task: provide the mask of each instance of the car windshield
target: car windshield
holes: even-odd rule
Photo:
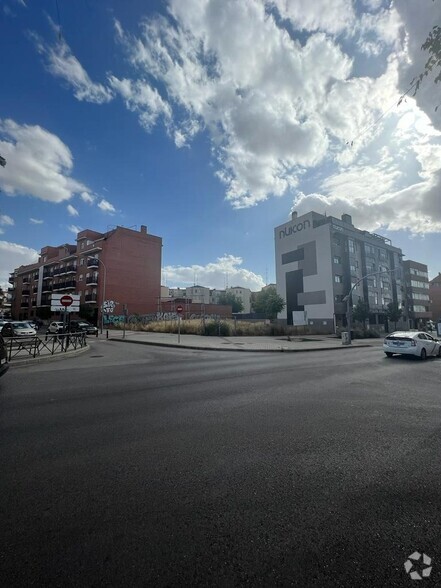
[[[19,330],[25,329],[29,329],[31,328],[29,324],[25,322],[19,322],[17,323],[13,323],[13,328]]]

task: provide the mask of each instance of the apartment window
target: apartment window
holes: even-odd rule
[[[83,281],[83,274],[80,274],[78,279],[79,279],[80,282]]]
[[[342,283],[343,281],[343,279],[341,275],[335,275],[334,277],[334,281],[337,283]]]
[[[83,250],[85,246],[85,242],[83,240],[81,243],[81,249]]]
[[[389,282],[385,281],[382,281],[381,284],[382,289],[389,290],[390,286]]]
[[[374,294],[374,304],[378,305],[378,294],[376,291]]]
[[[358,263],[351,263],[350,266],[350,271],[354,273],[356,273],[358,268]]]
[[[333,259],[333,263],[336,264],[341,264],[341,257],[339,256],[334,256]]]
[[[411,286],[415,288],[419,288],[428,289],[429,287],[429,286],[428,282],[424,282],[413,280],[411,280]]]
[[[83,266],[85,262],[85,258],[83,256],[80,260],[80,266]]]
[[[365,244],[365,250],[366,254],[373,256],[375,255],[375,248],[372,246],[368,244]]]
[[[413,311],[415,312],[419,312],[423,313],[424,312],[428,312],[428,308],[424,306],[420,305],[414,305],[413,307]]]
[[[355,243],[352,239],[348,239],[349,252],[351,253],[355,253]]]

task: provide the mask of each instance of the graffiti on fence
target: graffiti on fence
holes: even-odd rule
[[[140,315],[136,314],[126,316],[126,323],[138,324],[142,324],[144,325],[154,321],[178,320],[179,315],[175,312],[158,312],[154,313]],[[124,324],[125,316],[123,315],[104,315],[104,325],[109,326],[115,326],[120,324]],[[221,316],[217,314],[206,314],[194,313],[184,318],[196,320],[220,320]]]

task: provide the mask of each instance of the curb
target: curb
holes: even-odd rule
[[[118,342],[159,347],[168,347],[182,349],[187,349],[209,351],[223,351],[238,352],[253,353],[257,352],[266,353],[271,353],[275,352],[280,353],[285,352],[290,353],[303,352],[326,351],[349,349],[354,349],[366,347],[374,347],[370,344],[362,344],[353,346],[329,347],[321,347],[305,349],[291,349],[282,347],[279,349],[257,349],[231,348],[221,348],[186,345],[179,344],[143,341],[138,341],[115,338],[109,338],[110,340]]]
[[[77,356],[91,349],[88,343],[86,346],[79,349],[51,355],[38,356],[34,358],[30,357],[25,359],[12,360],[8,362],[9,368],[21,367],[35,364],[36,363],[42,363],[51,361],[55,361]]]

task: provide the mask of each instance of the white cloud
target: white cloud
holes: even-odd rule
[[[8,282],[9,274],[16,268],[23,265],[34,263],[38,261],[38,252],[31,248],[15,243],[4,241],[0,241],[0,284],[3,288],[7,288],[9,286]]]
[[[328,0],[274,0],[270,3],[276,6],[282,18],[289,19],[296,29],[311,31],[321,30],[333,34],[337,34],[343,32],[353,25],[355,18],[352,0],[334,0],[331,2]]]
[[[47,201],[57,203],[70,199],[73,193],[85,190],[85,186],[70,176],[73,166],[73,158],[70,150],[57,136],[39,126],[20,125],[10,119],[0,121],[0,151],[7,160],[7,166],[0,171],[0,187],[8,196],[21,195],[28,195]]]
[[[30,217],[32,218],[29,218],[29,222],[36,225],[43,224],[44,222],[43,220],[34,218]]]
[[[95,200],[95,196],[91,194],[88,192],[85,191],[80,193],[80,196],[83,201],[89,204],[92,204]]]
[[[104,198],[98,203],[97,207],[104,212],[111,214],[115,213],[116,211],[115,207],[109,202],[105,199]]]
[[[75,97],[80,101],[85,101],[98,104],[109,102],[113,97],[112,93],[107,87],[100,83],[93,82],[86,71],[78,60],[73,54],[70,48],[62,38],[53,46],[46,45],[35,33],[33,36],[38,50],[45,58],[47,68],[53,75],[66,81],[69,86],[73,88]]]
[[[13,219],[10,216],[6,215],[0,215],[0,225],[5,225],[12,226],[15,224]]]
[[[68,204],[66,208],[67,208],[68,214],[71,216],[79,216],[79,213],[77,209],[70,204]]]
[[[260,290],[265,284],[264,280],[261,276],[241,267],[243,262],[241,257],[226,254],[218,259],[206,265],[176,266],[171,265],[163,267],[163,278],[168,284],[182,287],[193,285],[195,275],[197,275],[197,280],[200,285],[211,288],[221,289],[225,288],[226,279],[230,285],[235,285],[249,288],[255,291]]]
[[[78,233],[82,231],[82,228],[73,224],[72,224],[68,226],[68,230],[71,232],[76,235]]]
[[[171,115],[171,109],[167,102],[163,100],[158,91],[150,86],[146,81],[142,80],[133,81],[128,79],[119,79],[114,76],[109,76],[109,83],[113,90],[123,98],[128,109],[139,114],[139,121],[141,125],[146,131],[150,131],[156,123],[159,116],[163,116],[166,121],[170,119]]]

